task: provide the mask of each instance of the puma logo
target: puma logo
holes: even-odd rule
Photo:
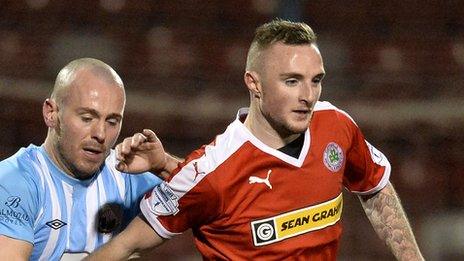
[[[194,162],[193,164],[195,172],[194,181],[195,181],[198,175],[203,174],[204,176],[205,172],[201,171],[201,173],[198,169],[198,162]]]
[[[254,176],[250,176],[249,179],[249,184],[259,183],[263,183],[269,187],[271,190],[272,188],[272,186],[269,180],[272,170],[269,170],[265,179],[258,177]]]

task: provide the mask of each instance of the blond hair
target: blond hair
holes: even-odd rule
[[[273,44],[277,42],[281,42],[285,44],[292,45],[315,44],[317,38],[315,32],[306,23],[289,21],[280,19],[276,19],[272,21],[264,24],[257,28],[248,52],[246,66],[246,70],[252,70],[256,65],[256,59],[261,51],[266,49]]]

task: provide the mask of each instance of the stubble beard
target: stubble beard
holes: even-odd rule
[[[286,137],[297,134],[301,134],[304,133],[309,127],[313,114],[311,111],[311,113],[306,120],[302,121],[295,120],[290,117],[286,120],[285,119],[281,119],[279,124],[279,121],[275,121],[277,126],[280,126],[280,133],[281,133],[287,136]]]
[[[264,116],[274,130],[283,138],[284,138],[288,137],[292,135],[304,133],[309,126],[310,118],[304,126],[300,128],[301,127],[294,126],[297,124],[292,124],[291,119],[287,120],[280,118],[273,117],[270,113],[265,113]]]
[[[98,171],[99,167],[92,169],[86,170],[86,166],[83,165],[86,163],[79,164],[79,155],[72,155],[69,151],[65,149],[66,145],[63,144],[63,140],[60,135],[56,141],[55,147],[57,155],[59,159],[64,166],[63,167],[67,169],[62,171],[66,172],[69,171],[71,176],[77,179],[82,180],[88,179],[92,177]]]

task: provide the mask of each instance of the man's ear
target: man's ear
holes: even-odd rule
[[[49,128],[54,128],[57,126],[58,118],[58,109],[57,105],[55,101],[49,98],[48,98],[44,101],[43,106],[43,114],[44,120],[46,124]]]
[[[252,71],[246,71],[244,75],[244,80],[246,85],[249,90],[253,95],[253,97],[258,98],[262,97],[261,96],[261,85],[259,80],[259,76],[256,72]]]

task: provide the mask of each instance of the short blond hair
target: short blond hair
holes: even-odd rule
[[[256,59],[260,52],[266,49],[271,45],[277,42],[281,42],[285,44],[292,45],[315,44],[317,39],[316,35],[308,24],[300,22],[293,22],[280,19],[276,19],[262,25],[256,29],[254,37],[248,52],[246,66],[246,70],[250,70],[254,68]]]

